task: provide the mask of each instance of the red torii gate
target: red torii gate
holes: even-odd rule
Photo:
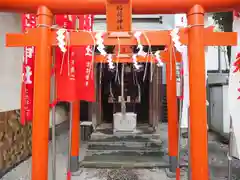
[[[178,13],[187,12],[188,18],[188,28],[182,30],[180,34],[182,44],[188,45],[190,84],[190,137],[191,145],[190,149],[191,169],[192,180],[208,180],[208,166],[206,104],[205,75],[205,67],[204,46],[236,45],[237,37],[236,33],[216,33],[204,30],[204,13],[208,11],[217,11],[231,9],[234,7],[240,7],[240,2],[237,0],[216,0],[212,2],[208,0],[185,0],[179,3],[179,0],[170,0],[167,2],[163,0],[132,0],[132,2],[127,0],[110,0],[106,4],[104,0],[88,0],[84,1],[74,0],[6,0],[0,2],[0,10],[20,12],[37,12],[38,26],[36,29],[29,30],[27,34],[7,34],[7,46],[36,46],[35,78],[34,91],[34,110],[33,129],[32,180],[47,180],[48,168],[48,140],[50,85],[51,69],[51,46],[57,46],[56,33],[51,27],[52,26],[53,14],[71,12],[71,14],[75,13],[90,14],[105,14],[105,8],[112,13],[117,11],[109,7],[118,4],[126,6],[124,16],[128,28],[121,30],[127,32],[129,36],[121,37],[121,45],[127,46],[138,44],[130,31],[129,23],[131,23],[129,13],[139,14],[168,13]],[[169,31],[149,31],[145,33],[149,40],[151,45],[165,45],[170,46],[172,42]],[[70,41],[72,46],[77,45],[95,45],[92,36],[87,32],[70,32]],[[169,116],[169,126],[174,127],[169,133],[170,138],[177,135],[176,125],[177,121],[177,117],[174,111],[171,119]],[[118,39],[109,33],[104,36],[104,45],[114,45],[118,44]],[[171,145],[170,156],[177,156],[176,152],[177,148],[176,138],[172,138]],[[176,96],[175,81],[169,82],[171,95]],[[176,100],[174,96],[170,101],[171,107],[169,110],[175,111],[175,104]],[[141,40],[143,45],[149,45],[146,39],[142,37]],[[107,12],[108,24],[113,23]]]

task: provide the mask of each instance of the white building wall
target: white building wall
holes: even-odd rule
[[[17,14],[9,13],[0,13],[0,112],[18,109],[20,109],[21,86],[21,74],[22,68],[23,48],[6,48],[5,45],[5,34],[8,32],[13,33],[17,33],[21,32],[21,16]]]
[[[3,111],[15,109],[20,109],[21,80],[21,63],[23,55],[23,48],[5,48],[5,34],[8,32],[15,32],[13,33],[21,32],[21,19],[20,15],[16,14],[8,13],[0,13],[0,56],[1,54],[0,65],[0,111]],[[181,19],[181,15],[160,15],[133,15],[133,30],[169,30],[173,28],[180,23]],[[208,70],[217,70],[219,65],[218,64],[218,49],[215,47],[208,47],[208,51],[206,53],[206,65]],[[94,31],[105,31],[106,29],[105,16],[100,16],[95,16]],[[226,60],[226,56],[222,51],[221,56],[221,66],[224,71],[227,67]],[[163,83],[166,84],[165,68],[163,68]],[[213,20],[209,17],[208,20],[207,25],[213,24]],[[160,23],[160,16],[162,17],[162,23]]]
[[[221,70],[225,70],[229,69],[228,58],[226,52],[225,50],[224,52],[224,47],[221,47],[221,49],[220,58],[218,54],[218,47],[208,46],[210,47],[206,47],[205,57],[206,63],[206,67],[208,71],[215,71],[219,69],[219,65],[221,68]],[[175,26],[184,27],[182,26],[187,26],[187,20],[185,15],[183,14],[176,14],[175,17]],[[205,27],[214,26],[216,26],[211,14],[207,14],[205,17]],[[219,57],[220,59],[220,63],[222,64],[219,64]],[[183,18],[183,23],[182,21]]]

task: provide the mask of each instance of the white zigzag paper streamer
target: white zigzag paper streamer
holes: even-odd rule
[[[109,69],[112,69],[110,70],[114,69],[114,65],[112,59],[112,54],[108,54],[107,56],[107,60]]]
[[[109,69],[114,69],[114,65],[112,60],[112,56],[110,53],[108,56],[106,50],[105,52],[105,47],[103,43],[104,42],[103,37],[104,34],[101,32],[100,32],[95,35],[97,48],[102,56],[106,57],[107,55],[107,60]]]
[[[97,48],[102,56],[106,56],[107,54],[105,50],[105,47],[103,43],[104,42],[103,38],[103,34],[104,33],[100,32],[95,35],[96,41],[96,45],[98,45],[98,47]]]
[[[140,67],[141,69],[141,65],[139,65],[137,61],[137,56],[141,56],[146,57],[147,53],[145,51],[144,53],[143,46],[141,43],[140,37],[142,34],[142,33],[138,31],[139,32],[135,32],[134,35],[135,39],[136,38],[138,44],[137,47],[138,51],[137,54],[135,54],[132,56],[133,62],[134,67],[138,70]]]
[[[179,29],[177,28],[176,28],[172,30],[170,34],[170,35],[172,38],[172,40],[177,51],[179,51],[181,54],[183,51],[183,46],[180,41],[180,38],[178,34],[179,33]]]
[[[64,53],[68,50],[66,49],[65,36],[66,30],[64,29],[60,29],[56,32],[57,36],[58,46],[63,53]]]
[[[138,70],[141,68],[141,65],[138,64],[137,59],[137,55],[135,53],[132,57],[134,67]]]
[[[158,67],[162,67],[164,65],[161,59],[160,52],[159,50],[155,52],[155,56],[157,61],[157,65]]]

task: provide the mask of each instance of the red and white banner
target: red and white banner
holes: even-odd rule
[[[236,11],[233,11],[233,14],[234,18],[232,19],[237,20],[240,18],[240,12]]]
[[[33,93],[34,73],[34,67],[35,51],[35,47],[31,46],[27,47],[24,47],[24,51],[23,68],[23,76],[22,87],[21,106],[21,113],[20,122],[25,125],[26,121],[31,121],[33,118]],[[29,14],[25,14],[23,15],[22,16],[22,29],[24,33],[28,28],[35,28],[36,26],[36,16],[34,15]]]
[[[233,64],[235,67],[234,73],[238,72],[239,70],[240,72],[240,47],[238,46],[236,47],[232,47],[232,55],[234,63]],[[239,35],[240,31],[240,12],[234,11],[233,13],[234,17],[233,20],[234,18],[233,27],[233,31],[237,32],[238,34],[238,43],[240,40],[240,33]]]
[[[75,47],[75,51],[81,53],[75,53],[76,55],[76,64],[77,70],[76,68],[77,85],[78,99],[90,102],[94,102],[95,100],[95,88],[94,75],[93,70],[94,72],[93,57],[93,48],[89,45],[87,46]],[[82,26],[80,26],[81,29],[87,31],[92,31],[93,17],[92,15],[85,15],[80,17],[80,24],[82,24]]]
[[[231,66],[229,78],[228,97],[228,102],[229,110],[232,121],[234,138],[233,139],[233,150],[232,152],[233,156],[239,159],[240,157],[240,132],[238,129],[240,125],[239,116],[240,118],[240,113],[239,109],[240,105],[240,82],[239,84],[240,76],[240,13],[238,12],[234,12],[233,31],[238,33],[238,44],[237,46],[233,46],[231,50]]]
[[[67,101],[69,102],[77,100],[83,100],[91,102],[95,100],[95,89],[93,72],[92,53],[92,46],[87,46],[75,47],[67,46],[67,53],[62,53],[59,47],[56,48],[56,61],[55,68],[57,101]],[[31,121],[33,117],[33,93],[34,67],[35,51],[35,47],[24,47],[23,75],[21,105],[21,123],[25,125],[25,121]],[[57,15],[56,18],[56,24],[61,27],[71,30],[75,30],[77,15]],[[87,31],[92,31],[93,17],[92,15],[79,16],[79,21],[80,29]],[[36,28],[36,15],[23,14],[22,19],[23,31],[26,31],[27,28]],[[67,32],[66,35],[66,40],[70,40],[67,37]]]
[[[56,49],[56,62],[55,66],[56,70],[56,86],[57,100],[60,101],[67,101],[69,102],[77,100],[76,85],[76,72],[75,61],[76,63],[75,56],[75,52],[73,51],[73,47],[67,45],[67,50],[64,54],[58,46]],[[60,27],[68,29],[75,29],[76,20],[76,16],[68,15],[59,15],[57,16],[56,17],[56,24]],[[66,44],[70,43],[68,36],[68,32],[65,34],[66,38]]]
[[[67,45],[67,53],[62,53],[59,47],[56,50],[56,71],[57,97],[58,101],[65,101],[69,102],[77,100],[82,100],[91,102],[95,100],[95,89],[93,72],[92,53],[92,46],[86,46],[68,47]],[[75,29],[76,20],[76,16],[56,16],[56,23],[61,27],[68,29]],[[92,31],[93,15],[85,15],[83,16],[78,16],[79,20],[79,30]],[[66,44],[68,44],[68,36],[66,32]]]

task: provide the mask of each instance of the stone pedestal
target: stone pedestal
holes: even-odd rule
[[[117,132],[134,132],[136,131],[137,119],[137,114],[132,112],[128,112],[125,114],[120,113],[122,112],[118,112],[113,115],[114,122],[113,123],[114,128],[112,129],[114,129],[114,133]]]

